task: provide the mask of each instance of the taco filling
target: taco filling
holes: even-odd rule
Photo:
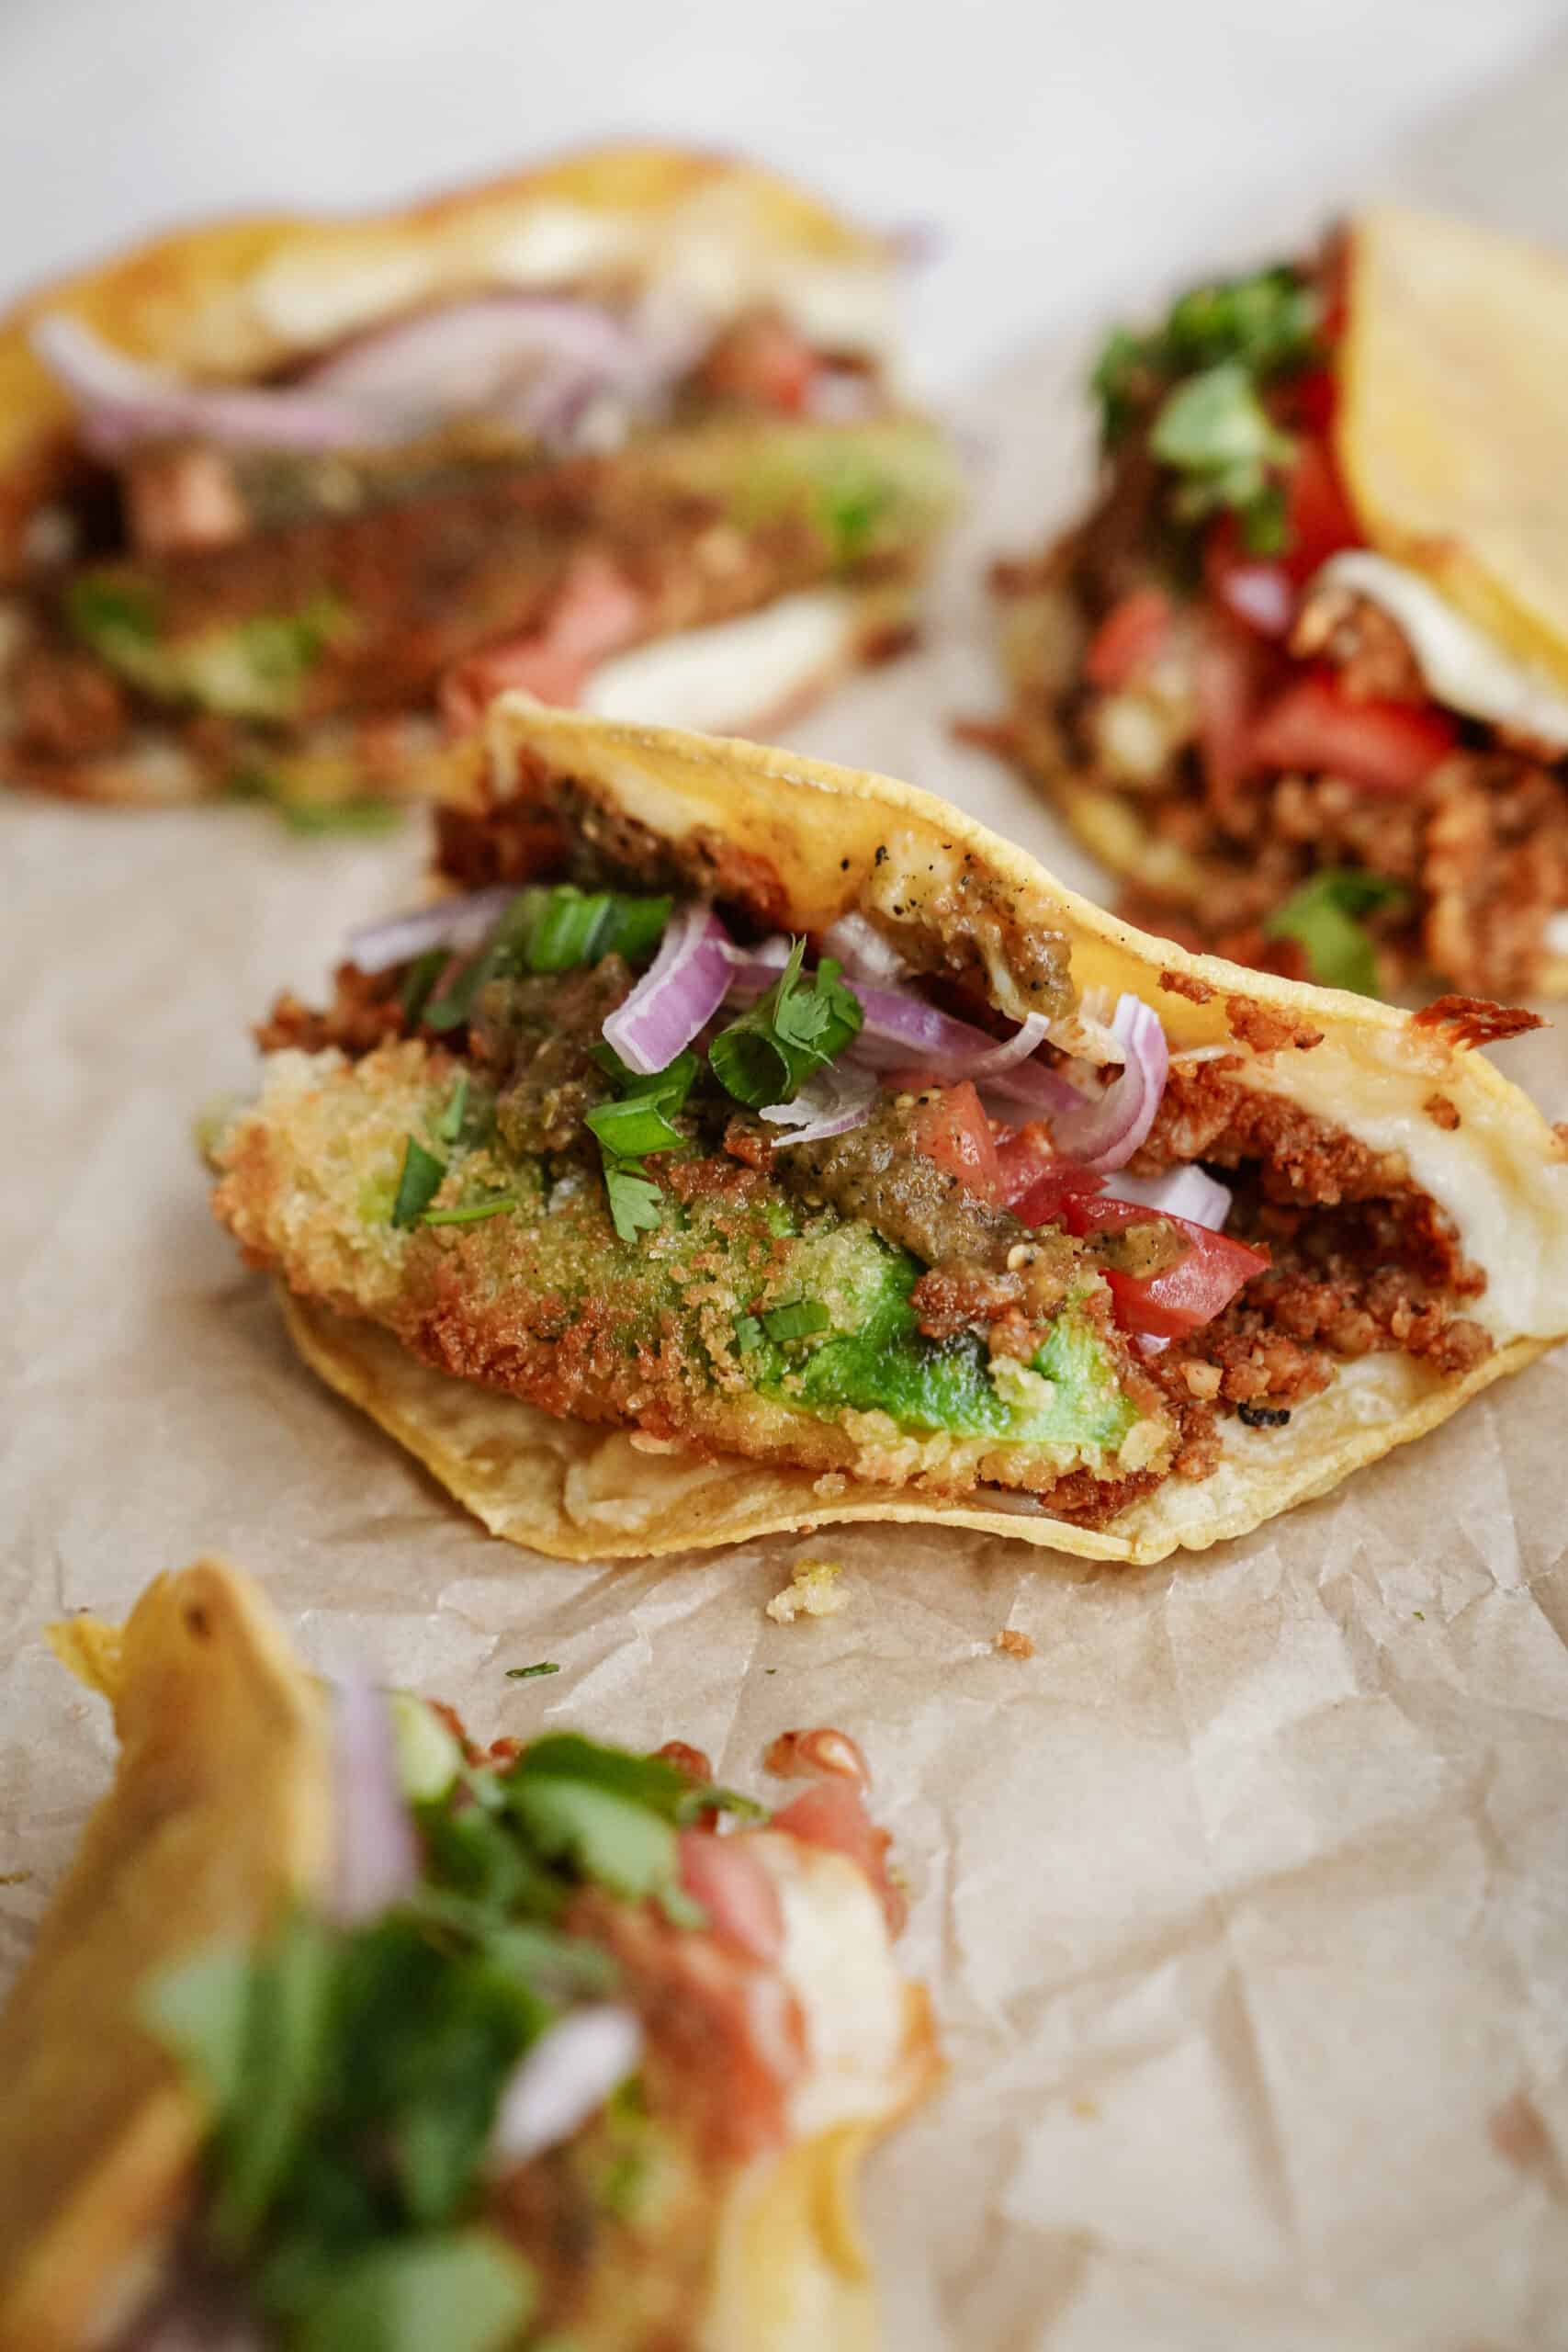
[[[800,1466],[827,1498],[854,1479],[944,1496],[992,1495],[1094,1529],[1170,1480],[1201,1482],[1216,1470],[1227,1425],[1268,1442],[1356,1359],[1391,1351],[1435,1380],[1472,1374],[1495,1344],[1475,1310],[1488,1282],[1401,1150],[1377,1148],[1256,1080],[1258,1058],[1308,1059],[1324,1039],[1308,1021],[1230,999],[1231,1044],[1173,1051],[1148,1001],[1076,989],[1068,934],[1038,922],[1010,934],[1010,985],[1024,1017],[998,1013],[987,977],[1006,895],[973,856],[938,888],[932,865],[898,866],[900,827],[867,854],[883,897],[816,932],[769,929],[781,888],[762,860],[701,831],[677,848],[565,774],[525,760],[527,790],[480,813],[443,812],[444,865],[467,893],[358,934],[324,1010],[285,997],[258,1035],[266,1058],[260,1099],[231,1117],[212,1145],[216,1209],[248,1255],[314,1306],[380,1325],[423,1363],[576,1421],[623,1425],[647,1450]],[[1214,986],[1164,975],[1179,994],[1213,1000]]]
[[[930,2086],[939,2064],[924,1996],[899,1975],[890,1946],[903,1917],[857,1744],[835,1729],[784,1733],[767,1751],[768,1770],[808,1784],[774,1811],[714,1781],[706,1758],[681,1741],[647,1755],[561,1730],[477,1749],[450,1709],[357,1680],[334,1686],[330,1711],[282,1650],[264,1668],[246,1618],[262,1606],[231,1570],[205,1562],[154,1587],[123,1636],[79,1620],[56,1631],[68,1656],[93,1637],[146,1655],[153,1641],[195,1650],[190,1673],[227,1676],[222,1709],[270,1762],[321,1804],[322,1837],[280,1845],[209,1802],[196,1737],[177,1719],[128,1735],[119,1773],[35,1963],[0,2020],[13,2097],[0,2132],[18,2190],[0,2233],[0,2328],[26,2352],[244,2346],[259,2352],[653,2352],[680,2345],[788,2352],[870,2342],[873,2299],[853,2204],[859,2157]],[[94,1954],[119,1973],[116,1990],[70,2015],[59,1977]],[[95,2062],[116,2079],[86,2098],[102,2144],[47,2097]],[[120,2148],[144,2151],[113,2190]],[[60,2036],[80,2036],[81,2055],[61,2064]]]
[[[71,418],[53,440],[10,550],[0,718],[12,772],[54,788],[156,800],[221,789],[311,809],[438,775],[444,741],[504,684],[603,709],[670,707],[701,724],[761,719],[852,661],[893,650],[908,633],[910,586],[955,494],[954,469],[936,427],[900,404],[880,318],[892,251],[737,168],[722,214],[702,188],[719,168],[671,158],[694,182],[689,223],[665,188],[659,157],[589,158],[570,186],[587,191],[572,254],[605,251],[583,268],[540,278],[530,238],[571,231],[571,211],[522,183],[491,282],[443,263],[425,300],[367,312],[344,266],[344,330],[272,338],[259,372],[221,379],[130,356],[90,321],[114,306],[112,270],[93,302],[33,303],[9,332]],[[274,259],[206,292],[206,310],[178,324],[191,345],[214,337],[222,303],[267,305]],[[651,190],[624,236],[651,244],[651,258],[633,268],[592,204],[621,175]],[[773,255],[756,222],[770,202],[800,208],[799,252]],[[844,299],[810,300],[813,266]],[[680,662],[661,669],[650,650],[678,638]],[[468,199],[479,242],[490,191]]]
[[[1092,377],[1100,425],[1100,491],[1089,514],[1038,560],[997,567],[1013,707],[999,728],[976,729],[1048,786],[1086,843],[1128,883],[1127,910],[1152,929],[1255,966],[1374,994],[1430,970],[1456,988],[1497,998],[1558,987],[1568,947],[1568,639],[1560,634],[1551,565],[1509,521],[1534,506],[1551,438],[1507,349],[1568,314],[1568,271],[1480,232],[1389,210],[1358,220],[1307,258],[1190,290],[1152,331],[1113,333]],[[1488,298],[1528,266],[1537,277],[1511,325]],[[1555,420],[1555,473],[1568,433],[1567,408]]]

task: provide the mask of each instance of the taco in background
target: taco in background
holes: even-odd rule
[[[987,736],[1050,792],[1082,841],[1128,885],[1127,911],[1186,942],[1273,968],[1371,992],[1423,971],[1491,998],[1568,990],[1568,263],[1475,228],[1385,206],[1361,215],[1310,258],[1188,292],[1152,333],[1112,334],[1093,377],[1101,421],[1101,485],[1092,512],[1036,560],[997,567],[1012,710]]]
[[[439,788],[449,734],[504,684],[559,701],[704,725],[760,724],[908,637],[913,584],[956,495],[953,462],[935,427],[901,400],[890,317],[898,249],[757,168],[677,150],[617,146],[376,219],[243,219],[176,233],[28,296],[0,326],[0,729],[8,775],[77,797],[161,804],[238,790],[317,812],[344,799]]]
[[[252,1262],[279,1276],[306,1359],[414,1452],[494,1532],[562,1556],[640,1555],[856,1518],[954,1522],[1100,1558],[1146,1560],[1245,1531],[1418,1434],[1568,1329],[1568,1147],[1473,1046],[1535,1021],[1453,998],[1421,1017],[1240,970],[1145,938],[1059,888],[1033,860],[937,799],[883,779],[748,745],[591,721],[513,696],[491,709],[489,773],[468,807],[440,811],[446,900],[357,933],[324,1011],[285,998],[263,1029],[263,1089],[214,1139],[215,1208]]]
[[[814,1782],[776,1815],[710,1782],[705,1758],[680,1744],[648,1757],[559,1732],[474,1751],[447,1709],[356,1685],[328,1696],[295,1662],[257,1589],[224,1565],[208,1560],[152,1585],[121,1631],[78,1618],[52,1630],[61,1655],[112,1702],[121,1747],[114,1789],[100,1805],[0,2019],[0,2336],[10,2352],[275,2346],[278,2352],[492,2352],[570,2341],[584,2352],[709,2346],[716,2352],[871,2352],[875,2310],[854,2212],[855,2170],[867,2147],[931,2086],[939,2063],[924,1998],[893,1965],[886,1839],[866,1815],[860,1751],[840,1732],[784,1734],[768,1763]]]

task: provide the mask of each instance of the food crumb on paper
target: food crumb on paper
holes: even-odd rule
[[[795,1564],[790,1581],[766,1606],[766,1617],[777,1623],[792,1623],[798,1616],[825,1617],[840,1613],[849,1604],[850,1594],[837,1583],[842,1573],[841,1564],[824,1559],[804,1558]]]
[[[1035,1655],[1035,1645],[1032,1637],[1018,1629],[1008,1627],[1001,1630],[996,1637],[994,1647],[998,1652],[1021,1658],[1029,1658]]]

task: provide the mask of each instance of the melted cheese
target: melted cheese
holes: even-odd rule
[[[779,1968],[804,2011],[810,2068],[791,2097],[791,2132],[803,2139],[848,2123],[886,2119],[905,2094],[906,1994],[892,1956],[883,1907],[863,1871],[845,1856],[763,1831],[750,1841],[778,1891],[784,1921],[784,1946]]]
[[[842,589],[819,589],[785,597],[759,611],[723,624],[674,634],[612,659],[597,669],[584,691],[581,707],[599,718],[716,733],[746,729],[791,704],[842,658],[853,639],[856,600]]]
[[[1396,623],[1434,699],[1452,709],[1495,725],[1506,726],[1568,751],[1568,700],[1549,679],[1505,653],[1421,577],[1382,555],[1359,548],[1332,557],[1314,575],[1308,596],[1321,588],[1340,587],[1369,598]]]

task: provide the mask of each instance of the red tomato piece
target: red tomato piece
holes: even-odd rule
[[[1280,665],[1279,657],[1258,637],[1214,614],[1199,641],[1194,670],[1200,752],[1210,797],[1223,803],[1244,780],[1253,768],[1252,736],[1255,718]]]
[[[1097,1194],[1104,1182],[1103,1177],[1059,1156],[1052,1145],[1047,1123],[1032,1122],[1013,1132],[1003,1132],[997,1139],[1000,1198],[1003,1204],[1014,1211],[1025,1225],[1034,1227],[1055,1221],[1063,1212],[1063,1204],[1070,1197]]]
[[[476,725],[491,697],[508,688],[523,687],[544,701],[569,707],[575,704],[590,674],[602,661],[630,644],[646,626],[647,596],[602,554],[590,550],[574,559],[544,624],[519,638],[483,650],[459,662],[443,679],[440,693],[442,709],[451,731],[465,734]]]
[[[1248,1279],[1268,1268],[1269,1254],[1190,1221],[1130,1203],[1098,1197],[1069,1200],[1065,1214],[1074,1232],[1121,1231],[1137,1224],[1155,1221],[1176,1229],[1188,1246],[1183,1257],[1164,1272],[1143,1280],[1110,1269],[1106,1272],[1118,1321],[1127,1330],[1170,1339],[1181,1337],[1216,1317]]]
[[[1302,441],[1291,476],[1287,502],[1288,543],[1284,558],[1286,567],[1298,587],[1333,555],[1365,543],[1326,441],[1315,437]]]
[[[748,401],[788,413],[799,413],[806,408],[819,365],[816,352],[780,318],[761,317],[748,321],[728,335],[708,358],[704,372],[708,388],[716,395]]]
[[[886,1862],[890,1836],[873,1822],[865,1808],[860,1788],[845,1778],[821,1780],[773,1816],[772,1827],[807,1843],[841,1853],[862,1869],[884,1906],[894,1932],[902,1924],[903,1898],[889,1878]]]
[[[1314,671],[1300,678],[1268,706],[1250,732],[1251,763],[1265,769],[1333,774],[1371,790],[1399,794],[1416,789],[1455,745],[1458,731],[1452,719],[1432,707],[1386,700],[1357,699],[1348,695],[1331,671]]]
[[[679,1833],[679,1868],[682,1886],[705,1911],[710,1930],[722,1940],[758,1961],[770,1963],[777,1957],[784,1941],[783,1910],[775,1883],[744,1835],[723,1836],[700,1828],[685,1828]]]
[[[912,1135],[913,1147],[956,1178],[965,1189],[986,1202],[995,1203],[999,1197],[999,1175],[997,1150],[991,1129],[974,1083],[967,1081],[942,1089],[938,1099],[920,1106]]]
[[[1169,633],[1174,608],[1168,594],[1155,585],[1135,589],[1115,605],[1096,631],[1085,655],[1084,670],[1090,683],[1103,690],[1116,690],[1145,671],[1160,651]]]

